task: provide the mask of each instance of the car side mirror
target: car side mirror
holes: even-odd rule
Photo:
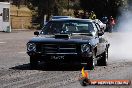
[[[40,34],[38,33],[40,32],[36,31],[35,30],[34,35],[38,35],[37,36]]]

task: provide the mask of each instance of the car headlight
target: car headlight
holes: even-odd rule
[[[90,52],[90,46],[88,44],[85,44],[81,45],[81,52]]]
[[[34,43],[27,43],[27,50],[30,51],[36,51],[36,44]]]

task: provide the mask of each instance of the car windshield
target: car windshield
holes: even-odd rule
[[[92,22],[87,22],[73,21],[50,21],[44,26],[46,27],[42,28],[42,30],[41,34],[51,34],[66,33],[83,33],[92,34],[90,33],[94,32],[94,28]]]

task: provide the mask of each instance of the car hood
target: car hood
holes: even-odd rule
[[[83,43],[88,42],[93,39],[93,36],[81,35],[67,35],[70,37],[66,38],[55,38],[55,35],[39,35],[41,36],[34,37],[28,42],[34,42],[39,43],[43,42],[44,43]]]

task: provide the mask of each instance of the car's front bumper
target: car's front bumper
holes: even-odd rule
[[[41,61],[51,62],[49,61],[53,62],[55,61],[68,62],[87,62],[87,61],[92,55],[92,53],[88,53],[87,55],[83,54],[73,53],[50,53],[44,54],[40,52],[27,52],[29,56],[37,57],[35,58]]]

